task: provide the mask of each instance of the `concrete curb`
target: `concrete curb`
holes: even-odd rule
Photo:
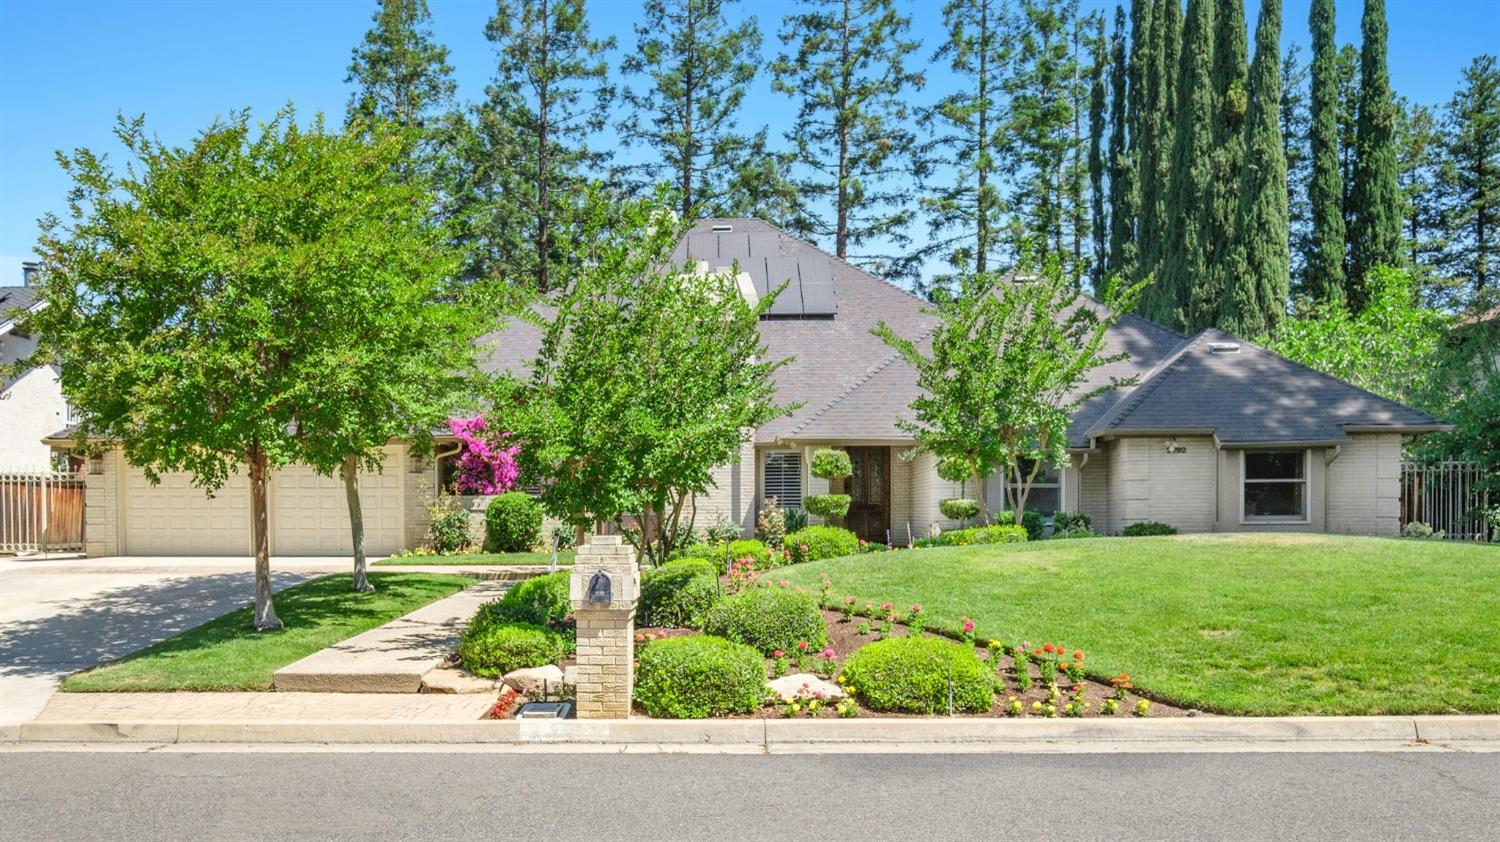
[[[93,722],[35,721],[0,731],[0,740],[21,743],[453,744],[468,743],[568,746],[689,746],[750,747],[766,750],[859,747],[900,751],[903,746],[1128,743],[1398,743],[1466,741],[1500,741],[1500,716],[1425,716],[1421,717],[1341,717],[1129,719],[1021,719],[710,720],[686,721],[640,719],[440,722],[345,721],[168,722]]]

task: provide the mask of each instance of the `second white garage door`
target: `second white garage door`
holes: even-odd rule
[[[277,555],[347,555],[352,551],[347,503],[342,480],[339,476],[325,477],[304,466],[294,465],[278,471],[271,480],[271,552]],[[384,471],[380,473],[361,471],[359,482],[367,555],[385,555],[398,551],[403,546],[402,491],[403,454],[399,448],[388,448]]]

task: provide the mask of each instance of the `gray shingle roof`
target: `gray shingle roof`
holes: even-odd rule
[[[869,330],[883,320],[900,335],[914,339],[924,338],[936,323],[920,298],[755,219],[709,219],[698,222],[674,254],[679,260],[691,254],[717,268],[738,260],[760,290],[777,282],[778,267],[825,267],[836,315],[793,314],[761,321],[760,332],[771,359],[792,359],[775,374],[779,402],[803,404],[791,416],[774,420],[757,431],[756,442],[845,440],[910,441],[895,421],[910,414],[909,405],[918,393],[915,372]],[[1127,358],[1093,370],[1079,391],[1088,391],[1117,379],[1141,378],[1136,386],[1099,395],[1079,407],[1069,431],[1070,447],[1089,447],[1091,437],[1158,431],[1214,430],[1223,442],[1339,440],[1346,426],[1387,426],[1400,429],[1426,429],[1438,424],[1437,420],[1214,330],[1189,338],[1131,314],[1119,319],[1106,336],[1106,354],[1125,353]],[[493,348],[486,369],[522,374],[540,345],[540,330],[515,320],[506,328],[480,340]],[[1240,354],[1209,354],[1209,342],[1240,342]],[[537,312],[549,317],[552,310],[543,303]]]
[[[29,309],[39,300],[39,288],[24,286],[0,286],[0,325],[15,318],[20,313],[12,311],[23,311]]]

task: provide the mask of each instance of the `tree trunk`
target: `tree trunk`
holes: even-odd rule
[[[270,576],[267,507],[267,460],[264,451],[257,445],[251,445],[249,468],[251,491],[252,541],[255,558],[255,593],[254,626],[257,631],[278,630],[284,626],[275,613]]]
[[[353,575],[353,590],[357,592],[372,592],[376,589],[368,580],[365,546],[365,537],[361,503],[357,484],[358,474],[358,465],[356,457],[351,454],[345,456],[341,470],[349,513],[354,560]]]
[[[976,484],[976,499],[980,505],[980,513],[983,525],[986,526],[990,525],[990,512],[985,492],[986,490],[977,467],[973,474],[973,478]]]

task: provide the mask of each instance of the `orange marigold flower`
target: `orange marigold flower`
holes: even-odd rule
[[[1078,650],[1073,653],[1073,658],[1076,660],[1084,660],[1084,653],[1080,650]]]

